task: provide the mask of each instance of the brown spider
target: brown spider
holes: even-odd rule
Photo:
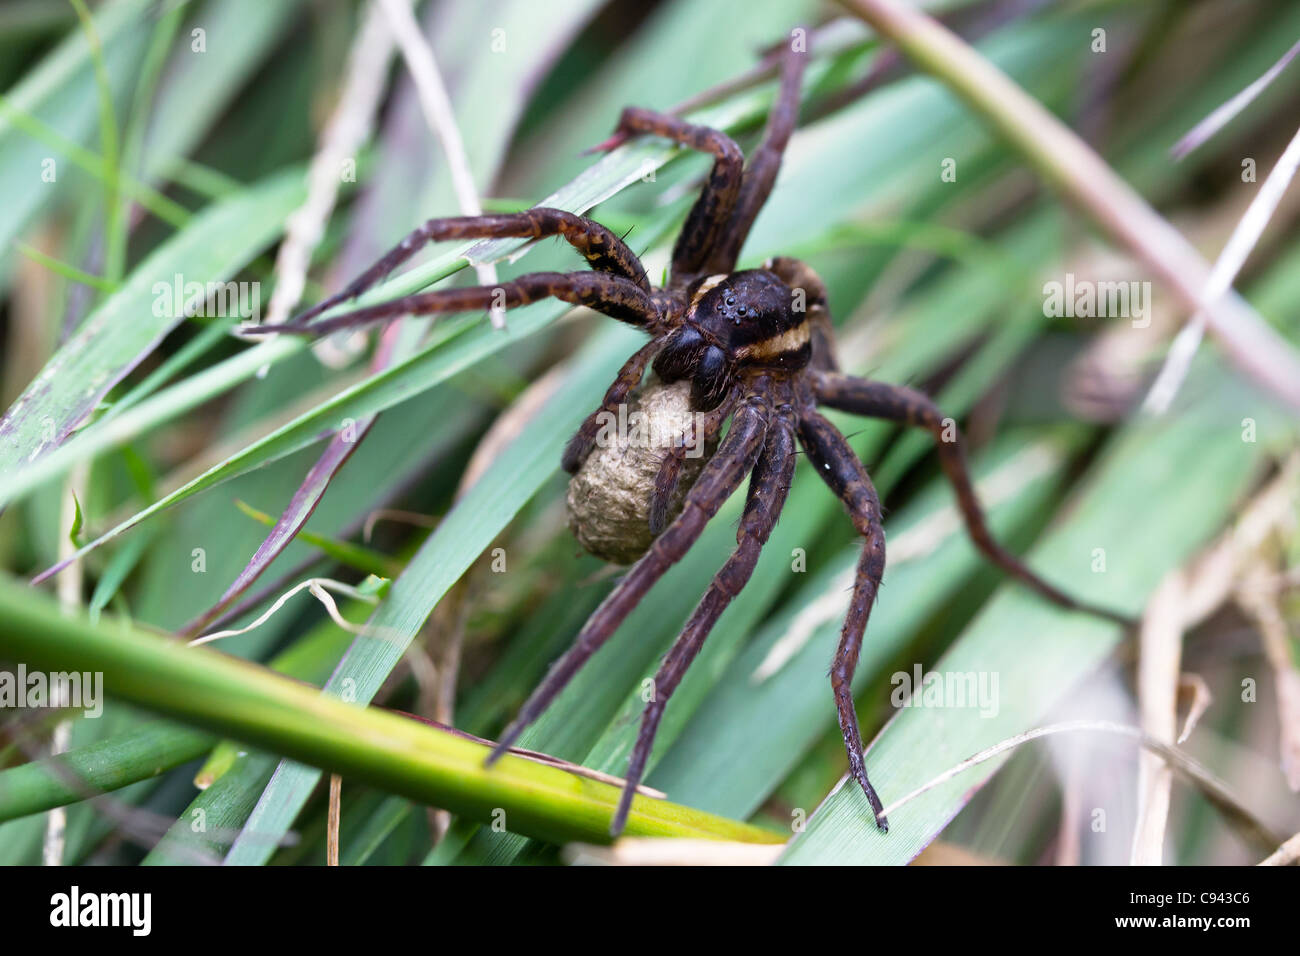
[[[563,466],[574,474],[594,449],[599,426],[640,384],[650,366],[663,382],[689,381],[692,406],[715,442],[728,418],[732,425],[688,492],[679,515],[668,524],[684,456],[675,447],[663,458],[648,511],[653,542],[588,620],[570,649],[554,665],[495,745],[488,764],[502,756],[602,645],[671,565],[680,560],[747,475],[750,483],[734,552],[717,574],[654,677],[655,696],[646,707],[611,834],[621,833],[666,704],[722,612],[747,582],[788,495],[799,444],[845,507],[865,544],[830,678],[851,772],[867,796],[880,829],[888,830],[881,802],[869,780],[850,686],[867,622],[886,563],[880,504],[865,468],[836,428],[817,411],[818,404],[929,430],[972,539],[988,558],[1056,604],[1124,621],[1112,612],[1083,605],[1036,575],[993,540],[972,487],[960,439],[934,403],[916,390],[844,375],[837,369],[824,284],[809,266],[792,258],[774,258],[758,269],[734,271],[740,249],[777,176],[782,154],[796,122],[805,54],[789,52],[783,57],[779,91],[761,142],[746,165],[740,148],[724,133],[636,107],[624,110],[614,136],[596,148],[609,150],[635,134],[654,134],[715,157],[711,172],[676,241],[667,286],[654,288],[637,256],[612,232],[588,218],[541,206],[520,213],[431,219],[345,288],[286,324],[264,329],[312,334],[410,315],[515,307],[550,297],[592,309],[645,330],[651,339],[624,364],[598,410],[588,417],[564,451]],[[584,256],[594,272],[532,273],[497,286],[449,289],[412,295],[312,323],[313,317],[364,292],[427,243],[451,239],[561,236]]]

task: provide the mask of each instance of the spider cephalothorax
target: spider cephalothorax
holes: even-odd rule
[[[707,277],[696,281],[687,290],[691,303],[679,326],[667,336],[652,368],[664,381],[691,380],[693,404],[700,410],[711,410],[721,402],[743,371],[757,369],[799,370],[808,364],[811,350],[805,312],[795,312],[795,292],[767,268]]]
[[[718,618],[747,581],[786,500],[800,445],[817,472],[841,500],[865,542],[831,674],[834,701],[852,772],[883,830],[887,828],[880,801],[868,779],[852,694],[852,680],[869,614],[886,564],[880,504],[867,472],[842,435],[817,410],[818,404],[929,430],[972,539],[988,558],[1056,604],[1124,620],[1105,610],[1085,607],[1029,570],[991,537],[970,481],[961,444],[931,400],[912,389],[843,375],[835,365],[825,287],[810,267],[781,256],[756,269],[735,271],[739,251],[772,187],[797,116],[800,79],[807,54],[789,49],[783,57],[779,92],[762,140],[746,163],[738,146],[721,132],[641,109],[625,109],[607,149],[636,134],[657,135],[714,156],[712,170],[675,243],[667,285],[652,287],[638,258],[618,237],[596,222],[563,210],[538,207],[518,213],[429,220],[349,285],[288,324],[264,329],[314,334],[407,315],[513,307],[548,297],[587,307],[643,329],[651,339],[627,360],[599,406],[584,422],[564,451],[563,466],[581,483],[570,488],[570,508],[588,509],[577,517],[579,538],[614,560],[636,559],[503,733],[488,762],[502,756],[612,634],[653,585],[692,546],[708,522],[748,477],[749,485],[734,552],[716,575],[657,671],[611,832],[621,833],[666,703]],[[372,286],[427,242],[451,239],[560,236],[584,256],[593,271],[528,274],[494,287],[456,288],[417,294],[318,321],[315,317]],[[689,382],[690,430],[622,471],[623,454],[606,455],[600,439],[611,415],[627,408],[652,366],[660,382],[648,387],[680,390]],[[583,538],[605,510],[626,504],[629,488],[638,496],[629,512],[640,536],[629,535],[626,514],[610,527],[636,541]],[[706,450],[694,467],[689,464],[691,449]],[[608,468],[598,476],[582,472],[594,467]]]

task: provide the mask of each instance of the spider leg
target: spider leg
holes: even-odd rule
[[[718,435],[726,419],[735,408],[735,394],[724,399],[715,409],[692,418],[692,443],[682,440],[671,447],[666,454],[657,473],[648,516],[648,525],[653,534],[658,535],[667,524],[670,507],[678,485],[685,459],[692,448],[702,449]]]
[[[663,661],[653,680],[653,696],[643,713],[637,740],[630,761],[620,802],[610,828],[611,835],[618,836],[623,829],[637,788],[642,778],[666,704],[716,623],[731,601],[747,583],[787,498],[796,462],[794,429],[789,411],[773,418],[769,424],[765,446],[752,474],[745,508],[737,536],[738,547],[714,577],[707,591]]]
[[[679,288],[699,274],[707,257],[726,228],[739,195],[743,176],[744,156],[738,145],[727,135],[711,128],[688,123],[675,117],[636,107],[624,109],[613,137],[592,149],[601,150],[613,148],[634,134],[650,134],[664,137],[684,146],[715,156],[708,180],[691,210],[674,246],[671,267],[672,283]]]
[[[518,213],[430,219],[408,235],[390,251],[338,293],[323,300],[294,318],[290,324],[300,325],[333,307],[354,298],[381,281],[395,268],[413,256],[427,243],[458,239],[476,239],[526,237],[537,239],[558,235],[580,252],[593,269],[620,276],[633,282],[648,293],[652,288],[639,259],[622,240],[599,223],[563,210],[544,207],[535,207]]]
[[[1079,601],[1040,577],[997,542],[988,526],[970,477],[962,440],[952,420],[946,418],[928,397],[910,388],[858,378],[837,373],[814,373],[813,392],[819,403],[853,413],[926,429],[933,436],[943,470],[954,491],[969,535],[981,552],[1002,569],[1061,607],[1086,611],[1127,626],[1134,622],[1115,611]]]
[[[729,273],[734,271],[740,252],[757,216],[773,189],[787,144],[798,120],[800,86],[808,55],[787,45],[782,59],[778,94],[769,116],[762,140],[751,155],[745,169],[738,199],[724,232],[709,257],[704,270],[710,273]]]
[[[257,331],[321,335],[345,328],[353,328],[376,322],[392,320],[402,316],[484,310],[495,307],[513,308],[551,297],[576,305],[582,305],[656,334],[662,318],[650,296],[629,279],[603,272],[575,272],[571,273],[531,273],[489,288],[485,286],[445,289],[403,297],[306,324],[299,321],[278,325],[269,324],[258,327]]]
[[[731,428],[716,455],[707,464],[687,498],[683,512],[665,532],[654,541],[649,551],[636,563],[590,617],[567,652],[553,664],[544,679],[521,708],[514,721],[504,731],[487,761],[490,766],[511,747],[525,728],[541,714],[591,656],[613,635],[621,623],[658,579],[687,552],[716,513],[753,468],[762,449],[767,425],[767,412],[762,398],[750,395],[738,408]]]
[[[562,466],[568,474],[576,473],[594,448],[603,415],[616,411],[620,404],[626,401],[628,395],[641,381],[648,365],[663,343],[656,339],[646,344],[627,360],[608,389],[600,406],[588,416],[566,446],[562,459]]]
[[[839,724],[848,755],[850,772],[860,785],[872,808],[878,828],[887,833],[889,823],[883,815],[883,806],[867,775],[864,751],[852,694],[852,680],[857,665],[864,633],[885,567],[885,541],[878,497],[862,463],[844,438],[827,419],[808,406],[798,419],[800,441],[818,473],[845,504],[856,529],[866,540],[858,565],[850,603],[830,674]]]

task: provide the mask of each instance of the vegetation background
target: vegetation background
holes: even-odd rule
[[[0,405],[0,563],[19,581],[72,559],[42,586],[0,589],[0,660],[19,661],[39,642],[51,665],[91,661],[118,695],[98,720],[6,711],[0,737],[0,863],[323,863],[329,800],[319,772],[274,757],[274,749],[343,769],[339,854],[342,864],[554,862],[567,838],[599,839],[599,811],[575,833],[528,782],[500,791],[458,750],[446,775],[423,777],[414,757],[377,752],[360,728],[317,735],[268,703],[257,680],[225,685],[144,643],[126,653],[93,641],[100,625],[188,637],[262,623],[216,647],[306,681],[492,738],[607,592],[616,572],[579,551],[565,525],[560,449],[639,337],[607,320],[545,303],[509,314],[505,333],[480,316],[406,321],[384,333],[321,343],[237,338],[238,310],[158,308],[174,283],[248,282],[265,320],[294,302],[308,260],[303,302],[335,290],[428,216],[456,214],[468,199],[379,6],[322,0],[12,1],[0,8]],[[801,464],[790,503],[750,585],[726,614],[667,710],[647,783],[676,803],[755,825],[731,836],[792,839],[783,862],[955,861],[992,863],[1257,862],[1300,827],[1300,677],[1296,672],[1296,416],[1206,342],[1166,415],[1137,409],[1188,309],[1157,281],[1146,328],[1121,318],[1045,316],[1044,282],[1151,281],[1149,269],[1052,192],[981,116],[837,6],[804,0],[429,1],[415,9],[447,90],[473,191],[490,210],[562,204],[626,233],[657,276],[707,162],[655,142],[635,142],[604,158],[578,155],[607,136],[625,104],[667,109],[740,77],[690,114],[754,144],[775,83],[754,66],[798,26],[812,31],[803,120],[741,262],[799,255],[826,277],[847,369],[927,389],[966,429],[996,531],[1051,581],[1137,615],[1162,594],[1143,639],[1046,605],[984,564],[965,540],[925,437],[838,415],[886,501],[891,562],[856,684],[872,774],[888,804],[995,742],[1053,722],[1101,719],[1166,735],[1175,699],[1200,715],[1181,747],[1202,776],[1174,781],[1165,822],[1157,762],[1141,769],[1133,740],[1111,733],[1067,733],[1006,751],[906,804],[880,837],[856,788],[834,790],[846,768],[826,676],[859,543],[830,493]],[[1300,86],[1294,66],[1181,160],[1170,147],[1270,68],[1300,36],[1300,7],[1285,0],[969,2],[922,3],[1057,115],[1213,262],[1295,133]],[[522,741],[522,746],[619,776],[643,705],[639,691],[733,541],[736,501]],[[1300,204],[1293,189],[1273,215],[1235,287],[1291,343],[1300,343]],[[997,677],[996,708],[896,707],[895,690],[916,669]],[[366,301],[442,282],[475,282],[462,248],[438,247]],[[474,250],[503,275],[572,265],[572,252],[551,243]],[[265,612],[308,579],[332,579],[340,614],[369,635],[355,638],[306,587]],[[262,749],[217,743],[235,720]],[[55,747],[74,776],[34,760]]]

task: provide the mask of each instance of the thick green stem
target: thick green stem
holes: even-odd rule
[[[51,766],[49,761],[34,761],[0,772],[0,822],[82,801],[92,795],[107,793],[158,775],[214,749],[215,738],[173,723],[150,723],[71,751],[59,758],[59,766]],[[267,666],[278,673],[317,686],[325,681],[352,639],[328,620],[276,656]],[[224,740],[201,770],[195,784],[206,788],[228,768],[238,744]]]
[[[490,770],[485,768],[486,746],[388,712],[349,704],[254,665],[204,648],[193,648],[137,631],[118,621],[96,624],[63,615],[44,594],[6,577],[0,580],[0,657],[26,663],[28,670],[102,672],[104,692],[185,722],[283,755],[464,816],[552,842],[609,842],[608,826],[620,792],[615,787],[525,759],[508,755]],[[781,842],[781,835],[660,800],[637,797],[626,831],[628,835],[693,837],[758,842]]]

